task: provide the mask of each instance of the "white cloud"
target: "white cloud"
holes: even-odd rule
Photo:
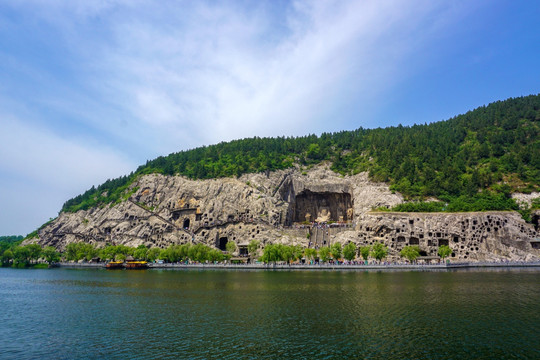
[[[298,1],[287,11],[286,28],[274,34],[275,24],[268,20],[268,9],[263,7],[239,12],[237,8],[221,7],[198,3],[176,11],[166,6],[153,12],[152,22],[143,17],[120,22],[114,26],[114,45],[105,51],[102,66],[110,71],[109,88],[120,95],[118,103],[148,127],[167,132],[161,144],[170,145],[188,137],[197,144],[256,135],[300,134],[340,129],[328,124],[328,114],[348,116],[339,112],[339,106],[356,102],[369,104],[378,93],[399,81],[399,73],[407,73],[399,67],[431,36],[430,29],[445,12],[444,6],[430,1],[402,2],[365,1],[361,2],[316,2]]]
[[[29,232],[50,217],[55,215],[64,201],[107,179],[127,174],[135,168],[134,164],[109,147],[97,144],[91,145],[81,139],[65,139],[45,129],[30,125],[8,115],[2,115],[2,130],[0,134],[0,166],[1,170],[0,187],[5,190],[0,193],[0,202],[5,210],[0,221],[0,233],[20,233],[14,229],[24,229]]]
[[[62,188],[69,191],[80,190],[81,185],[88,186],[102,182],[108,178],[116,177],[128,173],[134,169],[134,164],[110,147],[95,143],[93,145],[84,140],[75,138],[65,139],[43,128],[32,126],[10,116],[2,115],[2,126],[3,130],[0,134],[0,166],[4,171],[8,171],[30,179],[39,179],[46,186]]]
[[[354,119],[369,117],[368,108],[378,101],[377,95],[394,85],[414,70],[406,68],[406,61],[425,46],[433,36],[446,30],[466,11],[462,2],[447,4],[425,0],[407,1],[295,1],[279,10],[272,1],[241,5],[235,2],[143,1],[49,1],[33,0],[34,16],[44,19],[63,34],[61,41],[78,60],[76,73],[79,96],[72,94],[66,110],[95,129],[146,148],[149,154],[167,153],[199,145],[248,136],[297,135],[313,132],[340,130]],[[63,96],[53,93],[54,100],[44,101],[52,104]]]

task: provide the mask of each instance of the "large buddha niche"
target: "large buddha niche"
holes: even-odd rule
[[[353,212],[352,196],[348,193],[318,192],[313,192],[309,190],[304,190],[296,196],[294,205],[293,222],[317,222],[340,221],[348,221],[352,220]]]

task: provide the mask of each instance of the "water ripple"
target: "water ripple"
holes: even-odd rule
[[[119,359],[261,359],[298,358],[333,359],[350,358],[381,359],[540,358],[538,345],[540,289],[537,271],[479,272],[272,272],[184,271],[109,272],[96,270],[25,270],[0,269],[0,279],[2,359],[77,359],[96,358]]]

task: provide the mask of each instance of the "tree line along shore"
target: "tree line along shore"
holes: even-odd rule
[[[42,247],[37,244],[31,244],[23,245],[19,242],[11,243],[0,242],[0,259],[3,267],[39,267],[43,265],[64,262],[96,262],[125,261],[128,257],[140,261],[173,263],[184,262],[204,263],[245,262],[242,258],[238,256],[238,248],[235,242],[227,242],[227,251],[222,251],[203,244],[193,244],[171,245],[167,248],[149,247],[142,245],[135,248],[123,245],[108,245],[102,248],[98,248],[91,244],[82,242],[68,244],[64,251],[60,252],[51,246]],[[252,239],[247,248],[248,252],[243,258],[264,263],[272,263],[283,262],[288,264],[299,262],[310,264],[316,263],[338,263],[372,259],[381,261],[387,257],[388,251],[386,245],[379,243],[369,246],[358,247],[353,243],[349,243],[343,246],[339,243],[317,249],[298,245],[269,244],[262,248],[260,242]],[[400,251],[400,256],[412,264],[420,257],[420,250],[418,246],[407,246]],[[439,249],[438,254],[443,260],[452,254],[452,249],[444,244]]]

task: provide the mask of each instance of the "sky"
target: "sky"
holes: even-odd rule
[[[57,215],[63,203],[94,185],[128,173],[157,156],[229,140],[257,136],[297,136],[347,130],[427,123],[444,120],[497,100],[540,93],[540,1],[490,0],[400,0],[318,1],[253,0],[223,1],[113,0],[0,0],[0,235],[25,235]]]

